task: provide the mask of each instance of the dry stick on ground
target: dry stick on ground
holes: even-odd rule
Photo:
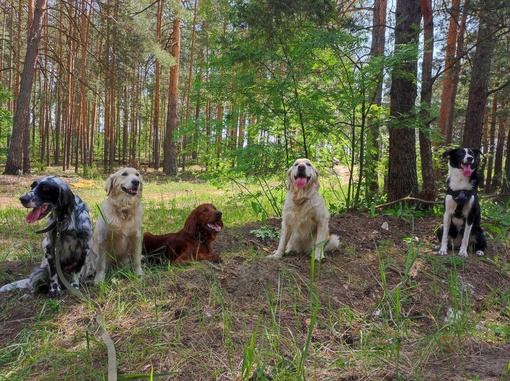
[[[442,204],[442,202],[425,200],[409,196],[406,196],[406,197],[396,200],[386,203],[378,205],[375,206],[376,209],[395,204],[399,203],[403,201],[416,201],[421,203],[430,204]]]
[[[386,203],[378,205],[375,206],[376,209],[382,208],[386,206],[388,206],[405,201],[416,201],[421,203],[430,204],[443,204],[443,201],[433,201],[425,200],[409,196],[406,196],[406,197]],[[484,199],[497,197],[499,195],[497,194],[490,194],[492,195],[479,196],[480,199]]]

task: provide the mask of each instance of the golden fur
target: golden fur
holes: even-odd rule
[[[135,273],[140,276],[143,274],[141,263],[142,225],[143,209],[141,201],[143,187],[142,178],[136,169],[127,167],[119,170],[110,176],[105,183],[105,190],[107,194],[107,199],[103,201],[100,207],[101,213],[97,221],[94,232],[94,250],[96,265],[94,266],[96,273],[94,282],[97,284],[104,281],[107,270],[115,265],[126,265],[131,262]]]
[[[287,172],[288,189],[283,211],[281,233],[278,249],[268,257],[281,258],[283,254],[292,251],[299,253],[307,252],[313,248],[315,252],[315,260],[323,260],[325,251],[331,251],[337,248],[339,244],[339,236],[330,234],[328,225],[330,216],[322,197],[318,192],[320,186],[319,181],[319,172],[308,159],[297,159]]]

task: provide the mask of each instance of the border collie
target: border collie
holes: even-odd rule
[[[438,255],[447,255],[449,246],[449,240],[453,241],[454,247],[459,247],[458,256],[467,257],[468,246],[472,243],[477,255],[483,255],[486,247],[486,241],[480,223],[481,219],[480,212],[479,198],[477,193],[478,179],[477,173],[480,154],[480,150],[473,148],[457,148],[446,151],[443,155],[443,159],[449,157],[448,167],[447,190],[444,202],[444,209],[443,226],[436,232],[441,244]]]

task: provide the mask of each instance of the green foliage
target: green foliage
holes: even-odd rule
[[[8,147],[7,143],[10,136],[13,120],[13,116],[11,112],[7,109],[7,101],[13,99],[12,94],[5,88],[0,84],[0,162],[5,162],[7,155],[8,151]]]
[[[190,136],[194,127],[200,131],[187,144],[188,152],[196,152],[208,169],[229,170],[248,176],[253,173],[266,176],[286,167],[298,156],[331,163],[333,157],[337,157],[343,165],[347,165],[351,174],[343,198],[347,209],[361,208],[367,198],[371,202],[379,198],[370,187],[385,170],[384,164],[372,161],[367,153],[377,153],[376,145],[368,142],[369,129],[383,127],[388,113],[387,107],[372,106],[373,93],[381,83],[384,74],[390,67],[406,60],[411,49],[404,49],[395,57],[376,57],[367,61],[367,41],[363,31],[352,24],[352,29],[335,28],[326,22],[330,16],[330,2],[304,0],[296,2],[265,2],[245,1],[236,3],[229,14],[234,28],[211,42],[224,54],[211,57],[207,64],[212,73],[205,84],[200,77],[194,81],[193,102],[202,103],[207,99],[213,102],[232,104],[222,119],[190,121],[181,136]],[[243,143],[238,147],[229,137],[229,132],[244,117]],[[288,8],[294,9],[292,13],[281,13]]]
[[[482,206],[482,226],[485,230],[493,239],[497,238],[502,242],[508,242],[509,238],[510,224],[510,201],[500,206],[500,203],[496,202],[482,200],[481,204]]]
[[[279,238],[280,233],[280,229],[276,228],[272,226],[264,225],[263,225],[256,229],[250,230],[250,233],[263,240],[267,238],[273,240]]]

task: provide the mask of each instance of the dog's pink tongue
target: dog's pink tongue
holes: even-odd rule
[[[468,177],[471,176],[472,172],[472,170],[470,166],[471,165],[464,165],[463,163],[462,168],[463,168],[463,172],[464,176]]]
[[[295,180],[297,188],[302,188],[306,186],[307,180],[307,179],[303,177],[299,177]]]
[[[41,212],[42,212],[42,208],[34,208],[26,217],[26,222],[29,223],[33,223],[39,220]]]

